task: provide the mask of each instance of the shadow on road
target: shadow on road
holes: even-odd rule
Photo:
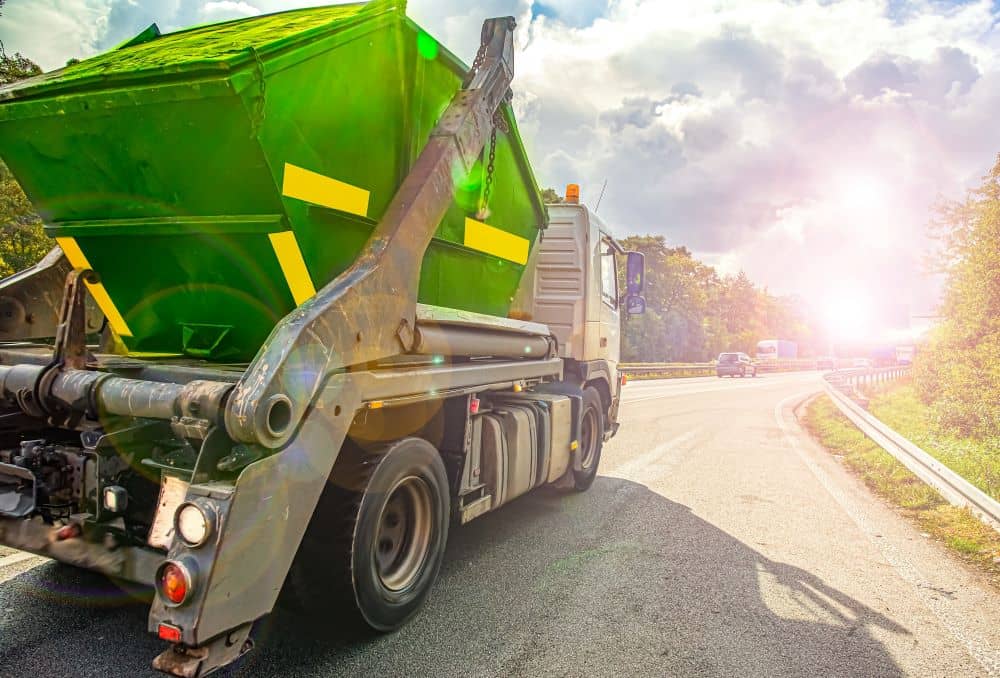
[[[876,635],[907,634],[907,629],[798,568],[774,561],[640,484],[602,476],[586,495],[565,495],[543,489],[465,527],[454,527],[443,572],[426,610],[401,631],[387,636],[328,637],[291,613],[279,611],[258,625],[258,649],[228,676],[470,675],[897,676],[903,673]],[[6,676],[152,675],[148,662],[163,646],[144,633],[147,608],[122,602],[99,577],[48,564],[0,586],[0,673]],[[88,599],[72,600],[81,591]]]

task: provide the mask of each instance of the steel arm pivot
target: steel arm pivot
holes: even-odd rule
[[[37,264],[0,281],[0,341],[18,341],[56,337],[60,319],[60,310],[65,282],[72,268],[60,248],[54,248]],[[86,334],[100,332],[104,319],[103,315],[88,293],[86,297]]]
[[[337,369],[390,357],[411,349],[422,257],[454,198],[456,177],[467,175],[482,151],[491,132],[494,113],[508,95],[513,75],[513,17],[488,19],[483,25],[483,46],[478,66],[452,101],[354,265],[279,323],[231,395],[226,413],[226,428],[233,439],[277,449],[288,441],[326,376]]]

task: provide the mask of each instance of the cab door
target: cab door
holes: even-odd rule
[[[620,307],[621,297],[618,287],[618,267],[621,262],[620,249],[608,234],[599,231],[597,255],[600,277],[600,333],[598,357],[613,363],[612,370],[620,360]]]

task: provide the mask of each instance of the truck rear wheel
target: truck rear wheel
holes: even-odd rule
[[[583,391],[583,398],[581,420],[581,430],[579,444],[579,453],[581,457],[581,467],[579,471],[574,470],[574,485],[576,490],[585,491],[590,488],[596,477],[603,447],[604,433],[604,415],[603,404],[599,394],[594,387],[586,387]]]
[[[450,511],[447,475],[438,450],[422,439],[410,438],[399,441],[372,455],[345,446],[320,507],[321,521],[314,519],[300,552],[293,584],[296,600],[310,611],[323,612],[324,616],[336,615],[348,602],[363,622],[376,631],[387,632],[399,628],[420,609],[437,577],[446,545]],[[336,526],[337,535],[324,540],[321,535]]]

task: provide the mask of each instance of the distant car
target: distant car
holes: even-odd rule
[[[744,377],[748,375],[755,377],[758,369],[748,354],[738,352],[732,353],[723,353],[719,355],[717,363],[717,376],[721,378],[726,375],[733,377],[737,376]]]
[[[873,367],[873,362],[869,359],[862,358],[858,358],[853,361],[853,367],[858,368],[869,369]]]
[[[827,356],[818,358],[816,364],[816,369],[821,370],[827,369],[832,370],[836,370],[836,359],[832,357]]]

